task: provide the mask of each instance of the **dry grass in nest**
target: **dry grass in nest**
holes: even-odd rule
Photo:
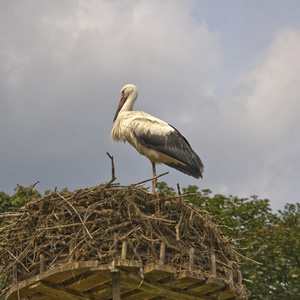
[[[171,196],[161,193],[153,194],[141,187],[109,187],[105,184],[71,192],[60,193],[54,192],[38,200],[27,203],[6,226],[0,229],[0,263],[3,267],[1,276],[6,279],[5,286],[11,284],[14,265],[18,264],[17,273],[18,282],[39,274],[40,253],[44,255],[47,268],[69,261],[71,255],[74,261],[98,260],[102,264],[108,263],[120,256],[123,240],[127,241],[128,245],[127,259],[140,261],[144,264],[159,261],[160,245],[163,240],[166,244],[166,251],[165,264],[175,267],[179,270],[189,270],[189,250],[194,247],[194,269],[200,272],[206,277],[210,277],[212,273],[211,266],[211,254],[215,254],[217,266],[217,277],[224,280],[239,295],[245,295],[244,287],[238,283],[238,269],[239,262],[233,250],[229,241],[221,232],[218,225],[211,214],[198,208],[180,196]],[[69,254],[69,246],[73,242],[73,252]]]

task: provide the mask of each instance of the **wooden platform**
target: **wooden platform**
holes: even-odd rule
[[[53,268],[22,282],[15,282],[11,288],[7,296],[7,300],[29,299],[50,300],[76,299],[80,300],[87,299],[94,299],[98,300],[111,299],[115,300],[124,299],[134,299],[138,300],[147,299],[188,299],[192,300],[201,299],[236,299],[232,291],[229,290],[224,281],[216,278],[205,278],[198,272],[193,272],[187,271],[177,272],[173,267],[159,263],[142,266],[138,261],[120,260],[113,260],[110,264],[102,265],[97,261],[70,262]]]

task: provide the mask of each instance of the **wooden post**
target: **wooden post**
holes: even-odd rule
[[[216,260],[215,253],[212,253],[211,256],[211,265],[212,275],[215,279],[217,277],[216,266]]]
[[[45,259],[45,255],[44,254],[40,254],[40,274],[46,271]]]
[[[118,233],[115,232],[113,235],[114,239],[114,249],[117,249],[118,239]]]
[[[164,241],[162,241],[160,247],[160,261],[159,259],[160,264],[164,264],[165,258],[165,254],[166,242]]]
[[[194,271],[194,248],[190,248],[189,253],[189,269],[190,271]]]
[[[17,273],[17,265],[16,263],[13,267],[13,284],[16,285],[18,281],[17,276],[18,278]]]
[[[126,260],[127,258],[127,241],[124,240],[122,243],[122,251],[121,258],[122,260]]]
[[[112,300],[121,300],[120,285],[120,280],[119,271],[117,269],[113,269],[111,270],[112,278]]]

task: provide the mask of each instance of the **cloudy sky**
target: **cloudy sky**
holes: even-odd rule
[[[105,152],[109,152],[115,159],[117,182],[124,185],[138,182],[151,177],[151,163],[127,144],[111,144],[110,137],[113,118],[119,99],[119,91],[126,83],[134,83],[139,88],[139,97],[135,105],[135,110],[143,110],[172,124],[186,137],[205,165],[204,180],[198,180],[162,165],[157,166],[158,173],[171,172],[162,179],[174,187],[178,182],[182,188],[190,184],[210,189],[215,193],[248,197],[254,194],[270,200],[273,209],[281,209],[286,203],[299,202],[300,170],[300,4],[298,0],[223,1],[211,0],[196,1],[154,0],[150,1],[42,0],[11,0],[0,3],[0,191],[12,194],[16,184],[28,186],[39,180],[37,187],[40,192],[50,189],[67,187],[71,190],[104,183],[111,178],[110,161]]]

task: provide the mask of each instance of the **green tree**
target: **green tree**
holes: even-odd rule
[[[221,228],[226,235],[232,238],[238,253],[240,253],[243,260],[242,271],[245,279],[244,282],[251,293],[250,299],[299,299],[300,291],[300,204],[287,204],[283,211],[278,211],[278,213],[273,213],[271,209],[269,200],[265,199],[258,199],[257,195],[249,198],[240,198],[231,196],[217,195],[211,195],[211,190],[202,190],[201,194],[185,197],[196,205],[206,210],[210,211],[221,224]],[[183,189],[183,193],[198,193],[198,186],[190,186]]]
[[[15,193],[11,196],[3,192],[0,192],[0,212],[5,212],[14,211],[23,206],[29,201],[41,198],[41,194],[32,186],[28,187],[24,187],[21,185],[17,184],[17,186],[15,189]]]
[[[7,194],[3,192],[0,192],[0,213],[7,212],[10,208],[12,204],[11,203],[11,197]]]

